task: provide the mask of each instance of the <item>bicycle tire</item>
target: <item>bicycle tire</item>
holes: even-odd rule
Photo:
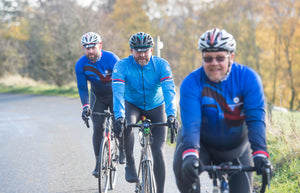
[[[113,189],[115,188],[117,173],[117,167],[119,160],[119,150],[118,145],[116,140],[117,140],[116,138],[112,138],[111,143],[111,160],[110,177],[110,188]]]
[[[156,193],[156,188],[154,178],[152,171],[152,166],[151,161],[148,160],[142,163],[142,193]]]
[[[102,140],[100,148],[99,157],[99,170],[98,185],[99,193],[107,193],[109,184],[109,174],[110,176],[109,167],[110,167],[109,160],[109,147],[108,140],[105,136]]]

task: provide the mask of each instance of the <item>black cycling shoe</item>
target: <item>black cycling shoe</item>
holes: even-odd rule
[[[121,164],[125,164],[125,153],[124,148],[119,148],[119,163]]]
[[[133,183],[138,182],[138,179],[136,169],[134,164],[127,164],[125,168],[125,178],[127,182]]]
[[[94,171],[93,170],[92,175],[96,178],[100,177],[99,176],[99,173],[98,168],[99,170],[99,165],[97,161]]]

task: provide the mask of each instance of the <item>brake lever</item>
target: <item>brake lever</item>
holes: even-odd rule
[[[85,123],[88,129],[90,127],[89,124],[89,118],[87,116],[84,120]]]

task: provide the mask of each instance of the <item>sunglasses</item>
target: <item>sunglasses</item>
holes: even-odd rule
[[[229,57],[229,54],[225,56],[209,57],[211,56],[203,57],[204,62],[209,63],[210,63],[214,60],[212,59],[216,59],[217,62],[222,62],[226,59],[225,58]]]

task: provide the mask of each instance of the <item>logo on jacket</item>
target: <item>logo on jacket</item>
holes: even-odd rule
[[[240,102],[240,99],[237,97],[236,96],[233,100],[234,103],[236,104]]]

